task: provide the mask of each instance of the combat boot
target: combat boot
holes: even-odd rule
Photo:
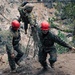
[[[49,62],[51,63],[50,64],[51,68],[54,68],[54,63]]]
[[[25,30],[25,34],[27,34],[27,30]]]
[[[15,68],[14,70],[9,71],[12,73],[16,73],[17,72]]]
[[[19,66],[20,66],[22,65],[18,62],[15,63]]]
[[[43,71],[46,71],[50,69],[48,66],[47,64],[47,66],[43,66]]]

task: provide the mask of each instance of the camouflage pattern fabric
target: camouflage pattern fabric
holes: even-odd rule
[[[35,24],[35,19],[36,19],[32,11],[33,7],[31,4],[27,3],[25,6],[21,4],[18,8],[18,10],[20,14],[20,18],[18,19],[19,23],[20,21],[24,22],[24,26],[25,32],[28,28],[28,25],[29,23],[32,28]]]
[[[20,34],[18,30],[14,32],[11,28],[10,28],[7,34],[6,39],[7,37],[6,45],[8,48],[11,54],[15,52],[14,51],[13,47],[19,43],[20,39]]]
[[[20,39],[20,34],[19,30],[15,31],[11,30],[13,29],[11,27],[8,31],[7,35],[6,36],[7,39],[6,44],[6,50],[8,55],[8,59],[11,70],[14,70],[16,68],[15,63],[17,63],[19,60],[23,55],[24,54],[21,50],[21,44],[20,46],[19,42],[21,38]],[[11,54],[15,52],[16,50],[17,54],[15,58],[13,58],[12,59]],[[14,52],[14,50],[15,50],[15,51]]]

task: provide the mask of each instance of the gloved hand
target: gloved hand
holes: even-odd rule
[[[15,54],[13,52],[11,55],[12,58],[15,58]]]

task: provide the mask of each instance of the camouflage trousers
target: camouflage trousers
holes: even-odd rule
[[[49,63],[53,63],[57,61],[57,52],[55,48],[53,48],[48,50],[41,48],[43,49],[40,48],[39,50],[38,57],[40,64],[44,67],[48,66],[47,65],[46,58],[47,60],[47,55],[48,53],[50,57],[49,58]]]
[[[9,64],[11,69],[12,70],[16,69],[16,65],[15,62],[16,64],[23,55],[24,54],[21,50],[21,45],[19,43],[18,45],[13,47],[14,49],[17,53],[16,57],[14,58],[11,57],[11,54],[9,50],[8,51],[8,47],[6,47],[7,51]]]

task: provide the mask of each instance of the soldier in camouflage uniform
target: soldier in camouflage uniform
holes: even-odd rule
[[[8,56],[9,66],[10,64],[11,71],[15,71],[16,68],[15,63],[20,66],[19,62],[18,64],[19,59],[23,56],[23,52],[21,50],[21,45],[19,43],[20,39],[21,41],[19,26],[20,28],[20,24],[17,20],[13,20],[15,21],[12,21],[12,23],[8,33],[7,36],[6,48]],[[14,50],[17,51],[17,55],[15,57]]]
[[[20,18],[18,19],[19,23],[20,21],[24,22],[25,35],[26,33],[27,35],[28,24],[30,24],[32,28],[35,23],[35,20],[33,19],[35,19],[33,14],[32,11],[34,6],[31,4],[27,2],[23,2],[18,8],[18,10],[20,13]]]
[[[45,21],[41,23],[41,28],[40,28],[36,26],[38,32],[39,38],[38,40],[39,44],[38,45],[39,49],[38,58],[39,56],[39,61],[43,67],[45,71],[46,70],[48,69],[48,68],[46,60],[47,56],[48,53],[50,56],[49,60],[50,64],[50,65],[53,69],[54,65],[54,64],[57,60],[57,53],[56,49],[54,45],[54,43],[57,43],[62,46],[66,47],[70,49],[75,50],[75,48],[70,46],[62,40],[60,38],[49,31],[50,25],[48,22]]]

